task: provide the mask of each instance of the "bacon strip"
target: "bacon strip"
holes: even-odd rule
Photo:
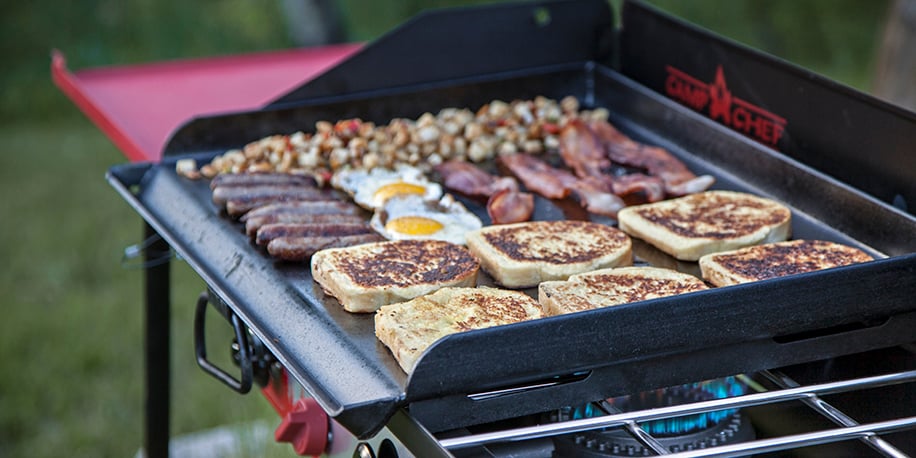
[[[577,179],[567,182],[568,187],[577,200],[588,212],[616,218],[618,211],[626,206],[626,204],[621,197],[610,191],[604,181],[597,179],[588,177],[581,179]]]
[[[588,211],[592,213],[615,217],[618,211],[626,205],[622,199],[611,192],[606,181],[596,177],[588,176],[584,178],[580,178],[565,170],[552,167],[542,160],[527,154],[517,154],[500,157],[499,162],[518,178],[529,189],[549,199],[560,199],[573,195],[580,204]]]
[[[499,165],[505,168],[520,181],[529,190],[549,199],[563,199],[569,195],[569,189],[564,183],[564,179],[575,178],[568,172],[554,168],[545,162],[529,154],[518,153],[499,157],[498,161]],[[569,175],[563,178],[562,175]]]
[[[501,177],[489,174],[473,164],[459,160],[453,160],[442,163],[435,167],[435,171],[443,177],[443,185],[447,188],[471,196],[488,197],[499,191],[506,189],[513,191],[518,191],[518,183],[512,177]]]
[[[530,193],[502,189],[489,197],[487,205],[487,212],[493,224],[506,224],[522,222],[530,220],[534,209],[534,196]]]
[[[513,177],[502,177],[489,174],[478,167],[464,161],[452,160],[439,165],[434,169],[443,177],[443,184],[448,188],[470,196],[488,197],[487,212],[494,224],[504,224],[527,221],[531,218],[534,208],[534,200],[533,195],[518,191],[518,183]]]
[[[606,121],[591,121],[590,126],[597,137],[603,142],[610,160],[616,163],[646,170],[649,175],[657,177],[661,180],[664,190],[669,196],[677,196],[704,191],[714,183],[714,177],[707,175],[698,177],[689,170],[686,165],[662,147],[645,145],[634,141],[619,131]]]
[[[581,119],[571,119],[562,129],[559,136],[560,148],[560,155],[566,165],[580,178],[588,177],[605,178],[612,164],[605,151],[604,146],[601,141]]]
[[[649,202],[656,202],[665,199],[665,187],[662,179],[658,177],[646,175],[641,173],[633,173],[625,175],[614,177],[610,180],[611,189],[614,194],[618,196],[628,196],[634,194],[640,194]]]
[[[606,143],[603,138],[597,134],[592,127],[579,119],[572,119],[563,128],[560,135],[560,152],[565,164],[573,170],[578,177],[584,179],[588,178],[592,183],[588,186],[595,188],[595,181],[604,182],[607,190],[618,196],[628,196],[639,192],[649,203],[661,200],[666,196],[661,179],[640,173],[617,176],[611,173],[612,159],[606,151]],[[606,122],[602,125],[613,129],[604,131],[605,136],[619,142],[630,142],[630,140],[618,132]]]

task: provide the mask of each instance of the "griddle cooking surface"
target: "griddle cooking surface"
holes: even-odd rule
[[[817,238],[858,246],[883,259],[865,264],[783,278],[452,335],[436,343],[419,362],[409,378],[374,335],[373,316],[348,314],[314,284],[307,265],[276,262],[247,239],[241,225],[220,214],[211,201],[207,181],[192,181],[176,175],[173,163],[114,167],[108,179],[237,314],[335,419],[359,436],[368,436],[381,428],[398,408],[409,407],[412,415],[433,431],[541,411],[575,402],[818,359],[896,344],[911,339],[916,317],[916,254],[916,222],[897,211],[731,132],[648,91],[608,69],[589,65],[576,71],[565,69],[494,81],[379,95],[360,101],[266,112],[265,119],[287,116],[307,126],[317,119],[342,119],[357,106],[370,110],[367,117],[437,110],[462,99],[471,108],[491,99],[575,96],[611,110],[611,122],[637,141],[663,146],[682,158],[695,173],[716,176],[715,188],[743,190],[784,201],[793,209],[793,238]],[[648,262],[689,270],[696,265],[651,257],[651,246],[636,251]],[[554,218],[563,213],[540,200],[536,218]],[[226,129],[240,122],[257,122],[257,113],[225,118]],[[511,394],[473,399],[468,394],[509,388]],[[467,201],[468,206],[487,220],[482,205]],[[209,158],[214,152],[198,151],[196,157]],[[546,382],[539,390],[523,387]]]

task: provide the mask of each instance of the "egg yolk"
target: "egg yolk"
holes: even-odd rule
[[[429,218],[418,216],[405,216],[394,219],[388,221],[384,228],[390,232],[394,232],[409,235],[428,235],[433,234],[445,227],[439,222]]]
[[[390,183],[379,187],[374,194],[374,199],[378,202],[383,203],[395,195],[413,194],[420,195],[424,195],[426,191],[426,187],[420,185],[397,181],[399,182]]]

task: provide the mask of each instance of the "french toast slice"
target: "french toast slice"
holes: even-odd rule
[[[706,255],[700,258],[699,262],[702,278],[716,286],[726,286],[841,266],[873,260],[873,257],[858,249],[845,245],[829,241],[800,239],[796,240],[759,245],[731,251]]]
[[[375,315],[375,332],[378,339],[387,346],[405,372],[410,373],[422,353],[437,340],[447,335],[459,332],[518,322],[542,317],[541,308],[533,298],[521,292],[488,287],[470,288],[446,287],[432,293],[404,302],[381,307]]]
[[[475,286],[480,263],[464,247],[444,241],[424,240],[403,240],[371,243],[343,248],[327,249],[316,252],[311,259],[311,271],[314,279],[326,293],[336,298],[346,311],[357,313],[375,312],[380,306],[409,300],[447,286]]]
[[[587,310],[708,289],[707,285],[700,279],[691,275],[668,269],[653,267],[622,267],[599,270],[571,276],[567,281],[551,281],[540,283],[538,290],[538,300],[544,314],[550,316]]]
[[[778,242],[788,239],[791,233],[791,210],[776,201],[745,193],[729,191],[708,191],[674,199],[624,208],[618,214],[619,228],[631,236],[640,238],[679,260],[694,261],[707,254],[731,250],[764,243]]]
[[[533,287],[543,281],[565,279],[574,274],[609,267],[632,264],[632,250],[630,238],[620,230],[603,224],[584,221],[542,221],[490,226],[468,233],[466,239],[468,249],[480,260],[481,266],[499,285],[509,288],[522,288]]]

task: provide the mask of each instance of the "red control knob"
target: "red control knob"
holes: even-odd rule
[[[275,433],[275,439],[279,442],[290,442],[298,455],[319,455],[324,452],[328,444],[329,419],[326,413],[313,398],[303,398],[297,401],[292,409],[283,418]]]

